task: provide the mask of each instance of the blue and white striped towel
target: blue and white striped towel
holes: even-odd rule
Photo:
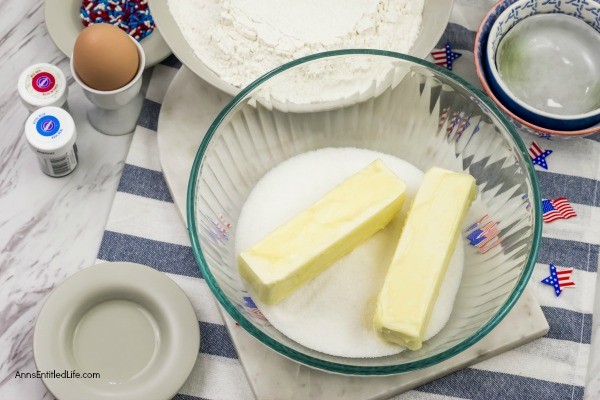
[[[537,170],[543,198],[568,197],[579,216],[545,225],[540,254],[530,285],[542,307],[550,326],[547,336],[466,369],[437,380],[397,397],[397,399],[582,399],[591,347],[592,318],[600,244],[600,143],[597,138],[562,141],[537,140],[542,148],[554,150],[548,158],[549,171]],[[98,255],[99,261],[129,261],[144,264],[166,273],[185,290],[195,307],[202,334],[201,346],[196,365],[187,382],[174,399],[181,400],[214,399],[254,399],[214,300],[194,261],[187,234],[163,177],[158,159],[156,131],[161,102],[168,86],[181,64],[174,58],[170,58],[154,69],[139,125],[136,129]],[[489,0],[457,0],[451,22],[440,45],[450,39],[454,48],[464,53],[463,63],[471,61],[474,33],[480,20],[493,2]],[[548,273],[548,263],[576,269],[572,276],[578,287],[566,290],[558,299],[550,287],[539,283]],[[523,140],[529,146],[534,138],[524,133]],[[461,68],[469,75],[467,63]],[[462,70],[457,61],[456,70]]]

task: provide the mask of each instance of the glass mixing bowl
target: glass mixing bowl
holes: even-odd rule
[[[520,296],[531,275],[541,236],[540,199],[535,174],[525,147],[510,123],[482,93],[448,71],[416,58],[396,53],[367,50],[348,50],[317,54],[291,62],[264,75],[246,88],[228,104],[212,124],[200,146],[193,165],[188,189],[187,218],[194,254],[203,276],[218,301],[240,326],[268,347],[291,359],[312,367],[343,374],[382,375],[406,372],[436,364],[460,353],[483,338],[506,316]],[[272,168],[295,155],[325,147],[359,147],[391,154],[406,160],[423,170],[436,166],[469,173],[476,178],[483,213],[498,223],[502,243],[483,255],[465,242],[465,264],[462,281],[449,322],[440,333],[425,343],[421,349],[386,357],[357,359],[332,356],[309,349],[289,339],[247,307],[244,297],[249,296],[238,271],[234,245],[236,224],[243,204],[256,183]],[[227,234],[222,233],[220,223],[224,220],[232,223]]]

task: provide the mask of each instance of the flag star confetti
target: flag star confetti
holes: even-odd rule
[[[574,210],[568,201],[566,197],[561,197],[553,200],[547,199],[542,199],[542,206],[543,220],[545,223],[549,223],[559,219],[569,219],[577,216]]]
[[[435,64],[439,66],[445,67],[449,70],[452,70],[453,62],[457,59],[463,55],[461,53],[453,52],[450,43],[447,43],[443,49],[435,49],[430,53],[433,57]]]
[[[438,125],[438,130],[440,130],[441,129],[448,118],[450,110],[449,108],[444,108],[442,111]]]
[[[574,268],[557,269],[553,264],[549,264],[550,275],[540,282],[553,287],[557,298],[562,292],[563,288],[577,286],[570,278]]]
[[[482,219],[470,226],[465,232],[467,234],[466,238],[468,239],[471,246],[478,248],[480,253],[484,254],[501,243],[502,239],[499,237],[500,231],[498,228],[498,224],[490,219],[488,215],[485,215]]]
[[[551,153],[552,155],[552,150],[542,150],[536,142],[532,142],[532,143],[529,149],[529,153],[532,160],[532,163],[541,167],[544,169],[548,170],[548,167],[546,159]]]
[[[267,319],[262,313],[251,298],[246,296],[247,297],[243,297],[243,298],[245,305],[250,311],[253,314],[258,318],[265,321],[269,321]]]

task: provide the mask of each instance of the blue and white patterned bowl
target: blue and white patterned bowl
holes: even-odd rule
[[[479,79],[485,91],[501,110],[511,117],[515,125],[531,134],[545,138],[557,138],[580,137],[600,132],[600,123],[581,129],[570,128],[548,128],[541,126],[508,108],[508,104],[501,100],[491,86],[490,72],[486,71],[487,57],[487,48],[493,25],[512,5],[519,3],[533,3],[529,7],[524,9],[524,13],[528,12],[532,14],[535,7],[535,13],[542,13],[541,9],[546,13],[561,13],[576,16],[585,16],[584,20],[598,31],[600,26],[600,5],[597,1],[587,0],[542,0],[525,2],[521,0],[501,0],[493,7],[483,20],[478,30],[474,50],[476,69]],[[505,26],[504,30],[509,31]]]
[[[526,120],[542,127],[568,131],[588,128],[600,121],[600,75],[597,67],[600,63],[600,44],[600,5],[594,1],[580,0],[521,0],[514,3],[498,16],[490,31],[487,44],[485,66],[489,82],[497,97],[511,110]],[[535,73],[529,73],[533,78],[539,74],[539,81],[522,83],[528,87],[520,90],[507,79],[506,70],[518,71],[514,75],[524,75],[528,69],[535,69]],[[550,100],[563,99],[562,103],[567,108],[571,105],[574,111],[568,113],[558,108],[554,110],[541,106],[546,100],[543,96]],[[560,57],[569,59],[553,64],[541,60],[548,58],[544,52],[555,52],[560,51]],[[542,33],[546,36],[547,43],[553,35],[555,39],[544,47]],[[522,47],[527,47],[532,53],[537,51],[537,55],[528,56]],[[500,56],[511,52],[510,58]],[[567,34],[571,36],[570,40],[564,39]],[[588,24],[582,26],[580,20]],[[583,85],[584,76],[587,83]],[[582,103],[576,108],[576,103]],[[567,68],[560,67],[568,64]]]

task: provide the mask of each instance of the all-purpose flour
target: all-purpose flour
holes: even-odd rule
[[[236,228],[236,254],[256,243],[274,229],[297,214],[316,201],[344,180],[378,158],[382,160],[407,186],[407,197],[403,211],[395,221],[337,262],[313,280],[276,305],[263,305],[253,296],[258,307],[273,326],[291,339],[307,347],[324,353],[346,357],[378,357],[399,353],[404,348],[386,342],[380,338],[373,328],[373,318],[376,298],[382,286],[394,251],[396,247],[405,215],[420,185],[423,173],[412,165],[396,157],[363,149],[349,148],[327,148],[296,156],[278,165],[263,177],[254,188],[243,207]],[[426,340],[439,332],[448,321],[461,280],[463,267],[463,242],[459,240],[444,280],[426,332]]]
[[[408,53],[420,32],[424,0],[261,0],[257,1],[243,0],[169,0],[169,7],[183,35],[198,57],[203,62],[226,82],[238,87],[244,86],[268,71],[285,63],[301,57],[323,51],[350,48],[368,48]],[[345,72],[351,78],[355,70],[349,66]]]

